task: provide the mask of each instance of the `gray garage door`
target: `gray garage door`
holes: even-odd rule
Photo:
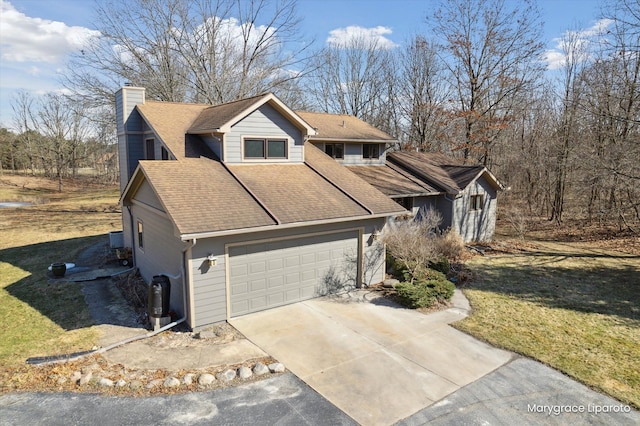
[[[358,233],[354,231],[255,244],[229,247],[229,271],[231,311],[230,316],[234,317],[315,297],[346,285],[354,284],[357,273]]]

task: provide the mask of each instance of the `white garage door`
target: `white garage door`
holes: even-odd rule
[[[338,233],[230,247],[229,252],[229,272],[231,312],[230,316],[234,317],[315,297],[347,285],[354,285],[357,274],[358,231]]]

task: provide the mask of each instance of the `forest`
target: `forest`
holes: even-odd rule
[[[65,93],[32,94],[25,92],[12,99],[13,117],[12,129],[0,128],[0,173],[9,171],[57,177],[62,192],[64,179],[89,168],[107,183],[118,180],[113,93],[124,84],[145,87],[148,100],[218,104],[270,91],[294,109],[354,115],[398,138],[398,144],[387,149],[442,152],[468,163],[484,164],[508,188],[500,197],[514,231],[523,233],[532,218],[554,224],[583,223],[637,235],[640,231],[640,0],[608,0],[602,3],[597,27],[587,30],[567,28],[560,41],[561,57],[551,62],[542,39],[544,24],[536,1],[456,0],[434,2],[433,11],[423,17],[426,30],[393,47],[363,36],[324,44],[304,39],[304,21],[296,9],[297,0],[98,0],[95,27],[101,33],[84,49],[74,54],[61,76]]]

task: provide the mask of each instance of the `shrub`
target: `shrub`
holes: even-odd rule
[[[415,277],[415,283],[405,282],[398,283],[395,288],[398,300],[403,305],[414,309],[424,307],[430,307],[436,302],[442,303],[449,300],[453,295],[455,287],[442,273],[428,268],[421,276]]]
[[[456,232],[450,229],[448,229],[441,234],[436,240],[436,245],[439,255],[449,260],[457,260],[461,258],[465,250],[465,245],[460,235]]]
[[[434,261],[430,262],[429,264],[429,268],[447,275],[450,273],[451,269],[450,263],[448,259],[445,257],[441,257]]]

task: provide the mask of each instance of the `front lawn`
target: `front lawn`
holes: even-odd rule
[[[476,257],[467,264],[475,272],[477,279],[464,287],[464,292],[470,301],[473,311],[472,315],[453,326],[492,344],[538,360],[557,369],[595,389],[602,391],[625,403],[640,408],[640,256],[602,250],[575,243],[534,242],[529,248],[520,251],[492,256]]]

